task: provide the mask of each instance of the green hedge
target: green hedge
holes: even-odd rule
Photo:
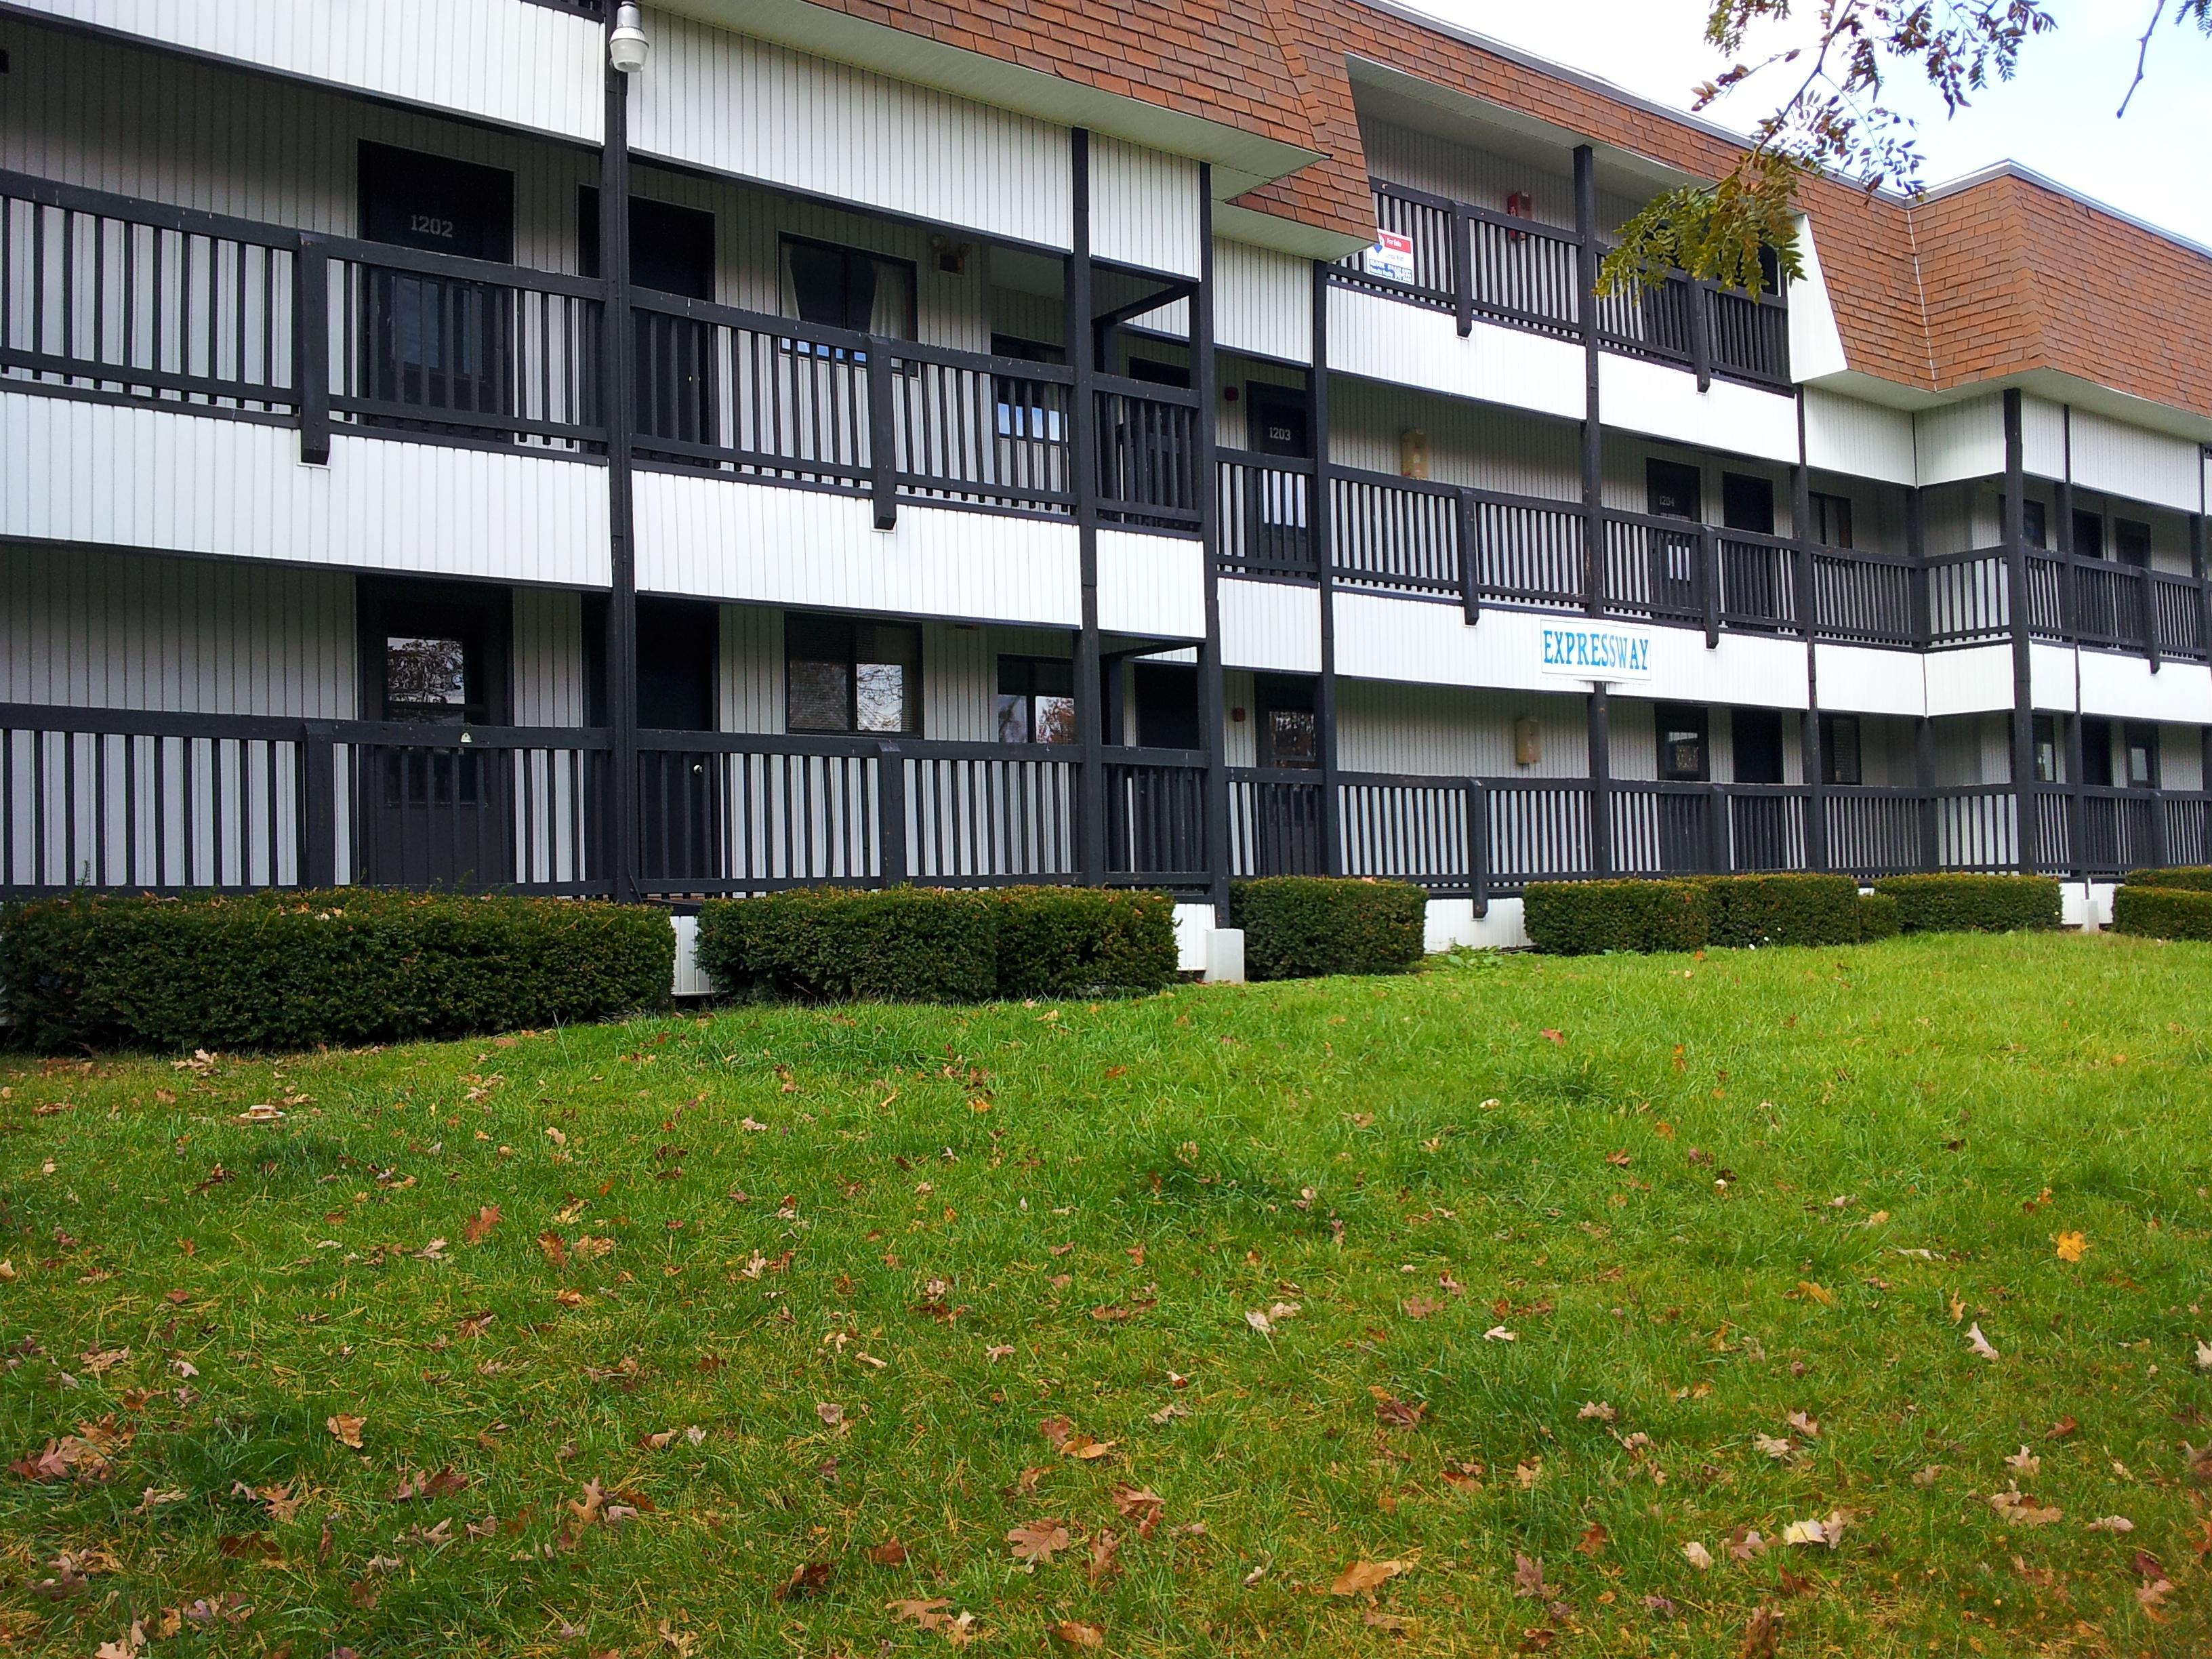
[[[1153,991],[1175,981],[1179,963],[1172,901],[1160,893],[1071,887],[1030,887],[997,891],[1000,920],[996,953],[996,990],[1001,998],[1079,997],[1112,991]]]
[[[1900,932],[1899,905],[1894,896],[1880,891],[1858,895],[1858,910],[1861,939],[1869,941],[1897,937]]]
[[[2170,890],[2212,891],[2212,866],[2180,866],[2159,869],[2146,869],[2135,872],[2126,878],[2126,885]]]
[[[1694,880],[1630,878],[1528,884],[1523,894],[1524,927],[1534,947],[1549,954],[1579,955],[1619,951],[1646,952],[1697,950],[1711,940],[1711,906],[1702,884]]]
[[[757,993],[785,1000],[978,1002],[994,998],[1088,996],[1108,991],[1154,990],[1172,981],[1178,968],[1172,902],[1163,894],[1056,887],[1016,888],[982,892],[899,887],[877,891],[836,888],[802,889],[761,897],[714,902],[701,907],[697,938],[697,963],[720,994]]]
[[[2060,887],[2056,878],[2015,875],[1990,875],[1953,872],[1883,878],[1875,884],[1875,890],[1897,899],[1900,929],[1906,933],[1949,932],[2004,932],[2057,927],[2061,919]]]
[[[1402,971],[1419,961],[1424,952],[1427,894],[1410,884],[1366,879],[1285,876],[1234,882],[1231,884],[1231,925],[1243,930],[1246,977],[1255,981],[1346,974],[1375,974]]]
[[[2212,940],[2212,890],[2141,885],[2133,878],[2118,889],[2114,896],[2112,929],[2117,933],[2178,940]]]
[[[1850,876],[1805,873],[1718,877],[1702,882],[1710,908],[1709,942],[1715,946],[1743,947],[1775,945],[1822,945],[1856,943],[1863,935],[1856,880]]]
[[[14,1041],[42,1048],[287,1049],[468,1035],[599,1018],[665,1005],[670,997],[675,940],[665,913],[653,908],[511,896],[409,896],[359,889],[231,896],[78,896],[16,905],[0,912],[0,1002]]]

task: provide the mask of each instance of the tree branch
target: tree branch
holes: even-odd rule
[[[2166,8],[2166,0],[2155,0],[2150,20],[2139,41],[2138,58],[2133,78],[2118,107],[2116,118],[2124,118],[2134,94],[2145,80],[2148,52],[2153,36]]]

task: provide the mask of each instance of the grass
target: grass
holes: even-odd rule
[[[154,1653],[457,1655],[1037,1653],[1350,1653],[2199,1655],[2207,1652],[2212,1376],[2197,1369],[2212,1219],[2211,948],[2048,935],[1641,959],[1458,958],[1411,978],[1184,990],[1126,1005],[733,1011],[507,1039],[288,1059],[0,1063],[0,1631],[25,1654]],[[1836,1517],[1836,1545],[1781,1543],[1790,1524]],[[1006,1540],[1017,1529],[1062,1547],[1025,1565]],[[1774,1542],[1738,1561],[1739,1528]]]

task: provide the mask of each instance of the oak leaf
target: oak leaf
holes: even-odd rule
[[[1341,1571],[1329,1587],[1329,1595],[1344,1597],[1371,1594],[1382,1584],[1410,1570],[1410,1564],[1401,1560],[1356,1561]]]
[[[362,1433],[366,1425],[365,1418],[338,1413],[326,1419],[326,1427],[329,1432],[349,1449],[360,1449],[362,1446]]]
[[[1012,1528],[1004,1536],[1016,1559],[1029,1564],[1048,1564],[1054,1553],[1069,1547],[1070,1536],[1064,1524],[1054,1517]]]
[[[1054,1639],[1068,1648],[1079,1650],[1100,1650],[1105,1646],[1105,1633],[1098,1627],[1082,1622],[1071,1620],[1059,1621],[1048,1628]]]

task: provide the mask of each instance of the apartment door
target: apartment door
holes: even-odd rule
[[[1258,765],[1266,771],[1298,775],[1255,782],[1252,799],[1253,867],[1258,875],[1316,874],[1323,872],[1323,813],[1328,809],[1320,778],[1322,735],[1316,710],[1314,680],[1299,677],[1261,675],[1255,679]]]
[[[1137,662],[1131,665],[1131,701],[1134,712],[1137,744],[1148,749],[1199,750],[1206,748],[1199,717],[1197,670],[1186,665]]]
[[[1741,624],[1778,626],[1789,617],[1786,567],[1780,550],[1763,543],[1722,538],[1720,559],[1723,611],[1732,622]],[[1723,475],[1723,523],[1726,529],[1771,538],[1775,526],[1774,488],[1768,478],[1730,472]]]
[[[690,600],[641,596],[637,601],[637,716],[641,731],[659,733],[709,732],[717,729],[720,607]],[[640,750],[639,871],[646,878],[669,884],[720,875],[720,758],[711,751],[661,745]]]
[[[1655,528],[1649,534],[1649,580],[1653,613],[1686,620],[1703,613],[1697,573],[1699,538],[1695,530],[1678,532]],[[1647,461],[1647,513],[1653,517],[1688,521],[1692,526],[1703,524],[1702,477],[1695,465],[1652,458]]]
[[[1730,826],[1736,869],[1765,871],[1790,868],[1791,822],[1797,803],[1778,793],[1746,792],[1730,798]],[[1784,782],[1784,721],[1779,710],[1739,708],[1731,715],[1735,782],[1742,785],[1778,786]]]
[[[466,416],[502,416],[514,410],[516,369],[510,292],[499,286],[441,274],[372,268],[361,296],[359,392],[380,404]],[[513,258],[514,178],[508,172],[363,141],[359,149],[360,223],[366,240],[504,264]],[[416,429],[484,438],[505,435],[461,420],[428,422],[392,422]]]
[[[457,584],[362,579],[358,593],[362,709],[367,717],[404,728],[385,741],[356,745],[353,771],[356,878],[368,885],[485,889],[514,878],[510,753],[469,747],[467,727],[507,722],[511,599],[506,590]]]
[[[1317,477],[1255,471],[1252,474],[1256,489],[1243,507],[1249,515],[1249,545],[1253,553],[1269,566],[1302,568],[1310,561],[1308,523],[1311,502],[1320,498],[1321,485]],[[1252,380],[1245,387],[1249,444],[1256,453],[1304,459],[1312,456],[1310,407],[1306,392],[1300,389]]]
[[[718,401],[714,325],[701,319],[641,308],[635,316],[635,401],[640,440],[661,440],[672,445],[711,447],[718,441]],[[633,196],[629,208],[629,282],[645,294],[712,303],[715,298],[715,221],[709,212]],[[579,190],[580,268],[588,278],[600,276],[599,191],[584,185]],[[660,452],[672,459],[701,459],[681,448]]]
[[[1657,796],[1658,867],[1666,873],[1704,872],[1711,863],[1712,805],[1710,790],[1661,789]],[[1705,784],[1711,780],[1709,710],[1698,706],[1661,703],[1654,707],[1659,781],[1663,784]]]

